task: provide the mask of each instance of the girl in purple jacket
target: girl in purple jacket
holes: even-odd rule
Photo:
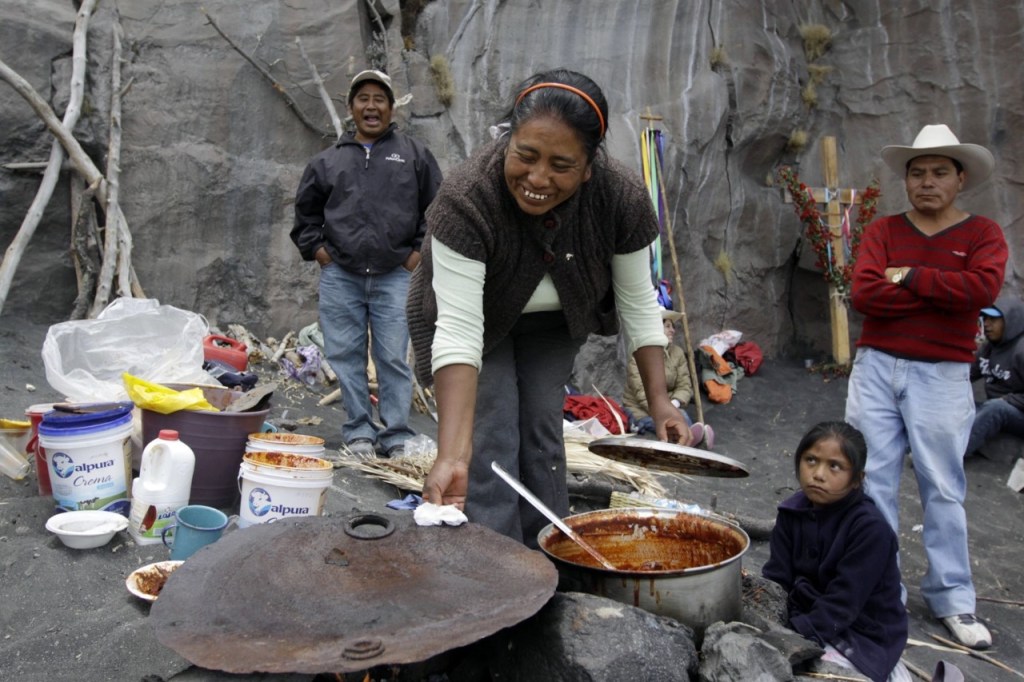
[[[862,490],[867,451],[862,433],[844,422],[822,422],[811,429],[802,439],[795,452],[795,469],[801,490],[781,503],[770,543],[770,557],[762,571],[763,576],[781,585],[787,591],[789,626],[826,649],[822,659],[855,669],[876,682],[910,680],[908,672],[899,661],[908,637],[908,617],[901,599],[901,579],[897,561],[898,539],[871,499]]]

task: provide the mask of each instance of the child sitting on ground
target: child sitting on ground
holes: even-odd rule
[[[683,313],[662,309],[663,324],[668,343],[665,349],[665,357],[666,387],[672,402],[685,418],[693,436],[692,442],[695,447],[703,443],[708,450],[714,447],[714,432],[710,426],[699,422],[694,423],[683,407],[693,398],[693,385],[685,350],[672,342],[675,332],[675,322],[681,319]],[[654,433],[653,421],[648,412],[648,405],[640,374],[635,358],[630,358],[627,370],[626,386],[623,398],[623,406],[635,422],[634,431],[639,434]]]
[[[789,626],[826,649],[821,659],[859,671],[875,682],[911,680],[908,671],[899,661],[908,637],[908,616],[901,598],[901,578],[897,561],[898,539],[874,503],[862,490],[867,449],[862,433],[844,422],[822,422],[811,429],[800,442],[795,453],[795,469],[801,490],[781,503],[770,542],[770,557],[761,571],[764,577],[781,585],[788,593]]]
[[[993,306],[982,310],[981,315],[986,342],[981,346],[971,370],[971,381],[983,378],[986,400],[978,406],[964,456],[971,456],[990,439],[1003,431],[1024,438],[1024,303],[1011,294],[998,297]]]

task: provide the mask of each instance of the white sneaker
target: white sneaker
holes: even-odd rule
[[[985,649],[991,646],[992,637],[987,627],[975,618],[974,614],[962,614],[941,618],[941,621],[959,643],[973,649]]]

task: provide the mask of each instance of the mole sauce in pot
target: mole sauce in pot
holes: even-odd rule
[[[741,608],[741,558],[749,546],[749,536],[735,524],[721,517],[654,508],[600,510],[571,516],[563,520],[617,568],[614,572],[603,568],[552,524],[538,535],[539,546],[558,566],[562,588],[595,594],[675,619],[693,628],[701,639],[706,627],[716,621],[732,621],[739,617]]]

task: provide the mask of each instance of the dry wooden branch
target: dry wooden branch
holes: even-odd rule
[[[309,58],[299,37],[296,37],[295,41],[298,46],[301,55],[307,66],[310,70],[314,81],[324,105],[328,112],[336,134],[336,139],[340,139],[343,134],[343,128],[342,123],[334,104],[324,86],[323,81],[314,63]]]
[[[95,208],[93,201],[97,186],[95,184],[79,192],[75,202],[78,206],[72,211],[76,216],[72,230],[72,252],[78,283],[78,292],[70,318],[76,320],[85,318],[88,313],[100,267],[99,246]],[[73,188],[82,184],[81,179],[75,176],[72,184]]]
[[[59,121],[52,109],[28,82],[7,65],[4,61],[0,59],[0,78],[9,83],[30,105],[44,122],[49,130],[60,142],[76,170],[84,177],[86,182],[91,184],[99,178],[100,182],[96,195],[102,206],[106,206],[107,190],[102,174],[66,126]]]
[[[41,183],[17,233],[8,248],[0,267],[0,313],[3,309],[15,273],[23,253],[41,221],[44,210],[48,204],[58,181],[64,157],[60,142],[55,140],[52,145],[49,159],[46,164]],[[69,100],[61,123],[69,132],[79,120],[84,93],[86,58],[86,46],[89,20],[98,0],[85,0],[78,11],[73,36],[72,65]]]
[[[261,74],[284,99],[286,103],[293,111],[307,128],[321,135],[325,135],[329,133],[312,121],[288,92],[273,76],[269,71],[248,54],[221,30],[219,26],[205,8],[200,8],[208,22],[221,37],[237,52]]]
[[[108,191],[103,257],[94,301],[89,316],[95,318],[106,306],[109,301],[115,270],[118,274],[118,295],[131,296],[128,260],[130,256],[130,242],[125,252],[122,233],[127,234],[128,228],[119,205],[119,190],[121,135],[121,26],[117,21],[114,25],[111,67],[111,102],[106,176]]]
[[[277,363],[289,348],[288,343],[295,334],[295,331],[289,331],[280,342],[271,359],[272,363]]]
[[[48,167],[48,162],[13,162],[2,164],[2,166],[5,170],[18,171],[43,171]]]
[[[951,647],[978,659],[982,660],[1024,679],[1024,674],[993,658],[983,653],[976,651],[958,643],[942,637],[938,635],[929,633],[931,637],[942,644]]]
[[[799,675],[817,679],[832,680],[842,682],[865,682],[866,678],[862,677],[852,677],[830,673],[808,672],[803,672]]]
[[[339,388],[333,391],[322,398],[318,403],[319,406],[324,406],[335,402],[340,399],[341,395],[341,389]]]
[[[932,681],[932,676],[922,669],[905,658],[901,658],[901,661],[907,669],[910,672],[919,678],[928,682]]]
[[[336,373],[333,369],[329,363],[326,358],[322,358],[321,363],[321,367],[327,379],[328,383],[332,384],[337,382],[338,378]]]
[[[978,600],[996,603],[1018,606],[1024,606],[1024,601],[1016,600],[1012,600],[979,596],[975,598]]]

